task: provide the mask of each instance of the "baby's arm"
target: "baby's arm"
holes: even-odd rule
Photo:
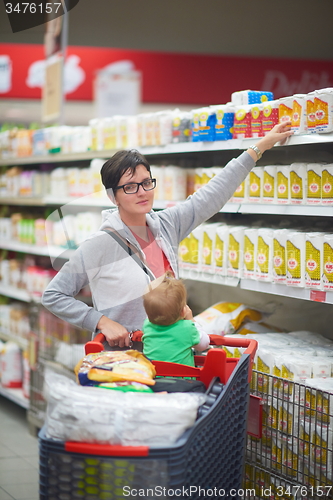
[[[184,308],[184,319],[189,320],[191,320],[196,328],[200,336],[200,340],[198,344],[196,344],[192,347],[199,351],[203,351],[207,349],[210,344],[210,338],[207,333],[203,330],[202,326],[194,320],[193,316],[192,311],[188,305],[187,304]]]
[[[197,344],[193,346],[197,351],[203,351],[207,349],[210,344],[210,338],[208,334],[203,330],[202,326],[197,323],[197,322],[193,320],[193,322],[198,331],[200,335],[200,342]]]

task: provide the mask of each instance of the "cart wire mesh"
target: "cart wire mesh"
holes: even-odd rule
[[[251,385],[251,393],[262,398],[263,410],[262,439],[248,436],[247,441],[244,487],[255,491],[254,498],[301,498],[306,499],[333,498],[333,395],[328,392],[272,375],[254,370]]]

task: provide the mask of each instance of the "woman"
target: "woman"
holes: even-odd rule
[[[102,212],[103,220],[100,230],[82,243],[73,256],[49,284],[43,295],[42,304],[57,316],[79,327],[91,330],[95,334],[102,331],[111,347],[117,346],[121,348],[129,346],[130,342],[129,332],[142,328],[146,315],[144,310],[142,296],[150,280],[157,278],[169,270],[178,278],[178,245],[194,228],[217,213],[229,199],[248,174],[262,154],[279,142],[283,144],[291,134],[289,121],[277,125],[264,137],[237,158],[230,161],[224,169],[197,192],[182,203],[158,212],[152,211],[154,196],[155,179],[151,179],[149,162],[137,151],[119,151],[103,165],[101,171],[102,181],[111,200],[115,203],[116,207]],[[93,308],[74,298],[87,283],[92,291]]]

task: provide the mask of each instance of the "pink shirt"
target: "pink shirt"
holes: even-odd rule
[[[167,258],[162,250],[157,244],[155,239],[152,233],[148,227],[147,230],[148,238],[149,238],[148,242],[141,238],[133,232],[133,234],[144,252],[146,257],[146,261],[148,266],[155,276],[157,278],[163,275],[167,271],[173,272],[169,262]]]

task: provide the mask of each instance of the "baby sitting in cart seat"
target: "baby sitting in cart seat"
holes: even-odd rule
[[[183,364],[191,366],[195,366],[193,348],[199,351],[207,349],[210,343],[210,338],[194,320],[191,309],[186,303],[186,289],[181,280],[175,279],[171,273],[167,272],[164,276],[151,283],[148,291],[143,296],[144,307],[148,317],[145,321],[143,327],[143,352],[149,359],[161,361],[165,361]]]

